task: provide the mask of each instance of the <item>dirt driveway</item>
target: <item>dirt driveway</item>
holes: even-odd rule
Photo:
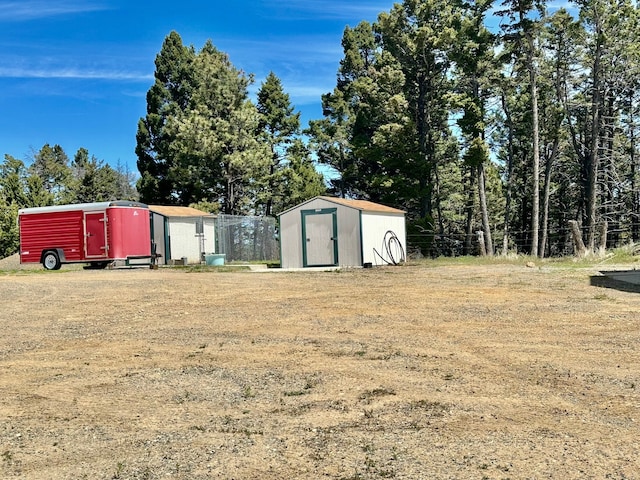
[[[590,286],[590,269],[528,268],[518,265],[432,267],[427,263],[418,266],[308,273],[192,272],[178,269],[93,271],[71,270],[0,275],[0,477],[30,479],[431,479],[640,479],[640,294]]]

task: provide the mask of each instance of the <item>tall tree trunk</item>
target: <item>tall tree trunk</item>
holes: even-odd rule
[[[534,56],[535,47],[533,38],[530,32],[525,32],[528,46],[527,53],[527,67],[529,72],[532,115],[532,146],[533,152],[532,191],[531,246],[531,256],[538,256],[539,220],[539,207],[540,203],[539,180],[539,167],[540,163],[539,140],[539,125],[537,79],[537,74]],[[521,21],[525,19],[521,15]]]
[[[548,224],[550,196],[551,176],[552,168],[557,156],[559,145],[559,140],[557,137],[555,140],[548,158],[546,158],[542,206],[542,219],[541,224],[542,236],[539,251],[539,256],[544,259],[548,240]]]
[[[507,162],[507,174],[505,198],[504,226],[503,237],[503,255],[507,255],[509,244],[509,231],[510,214],[512,191],[513,163],[514,154],[513,139],[513,125],[511,117],[510,110],[508,106],[505,92],[503,90],[501,94],[501,101],[503,110],[505,114],[505,118],[508,131]]]
[[[435,186],[434,184],[435,192],[436,210],[438,217],[438,230],[440,235],[444,235],[445,228],[444,227],[444,217],[441,206],[440,191],[440,181],[439,177],[438,168],[436,164],[433,169],[434,170]]]
[[[487,255],[492,256],[493,254],[493,245],[486,198],[485,179],[485,173],[484,166],[482,163],[478,165],[478,186],[480,206],[481,211],[484,235],[485,249]]]
[[[635,124],[634,107],[634,97],[635,91],[632,87],[628,94],[628,100],[629,110],[628,114],[630,149],[630,160],[629,165],[630,167],[629,178],[631,193],[631,216],[632,220],[631,233],[631,238],[633,242],[637,241],[640,237],[640,194],[637,183],[638,168],[636,156]]]
[[[591,127],[589,149],[587,156],[587,207],[586,211],[587,229],[587,239],[588,249],[593,252],[595,247],[597,203],[597,185],[599,166],[599,148],[601,113],[601,104],[600,83],[601,79],[600,70],[602,51],[602,33],[599,21],[596,25],[595,37],[596,41],[592,74],[592,92],[591,111],[590,115],[591,119]]]
[[[582,234],[579,227],[578,222],[574,220],[570,220],[569,224],[572,235],[573,242],[574,246],[574,250],[575,254],[579,257],[584,257],[586,254],[586,248],[582,238]]]
[[[464,252],[466,256],[472,254],[473,234],[473,217],[474,211],[475,189],[475,185],[476,169],[469,167],[468,183],[466,187],[466,202],[465,211],[466,215],[465,224],[465,231]]]
[[[269,167],[268,185],[267,202],[266,202],[264,215],[269,218],[272,214],[273,204],[276,188],[276,182],[274,176],[277,167],[279,163],[279,158],[277,153],[272,145],[272,158]]]
[[[431,117],[428,108],[430,91],[432,87],[427,74],[423,72],[417,75],[418,88],[417,109],[417,120],[418,142],[421,154],[423,157],[422,174],[420,180],[420,211],[421,217],[431,216],[432,212],[432,201],[430,188],[432,171],[435,167],[433,161],[433,146],[431,134]]]
[[[619,182],[615,161],[615,119],[618,119],[614,96],[610,91],[603,105],[603,109],[606,109],[603,120],[603,137],[600,144],[607,147],[601,147],[601,167],[599,173],[604,190],[599,202],[601,212],[600,215],[606,219],[605,222],[599,221],[600,229],[602,224],[608,222],[613,222],[613,228],[611,241],[615,244],[617,240],[618,230],[616,227],[619,222],[620,214],[617,203],[619,200],[615,192],[618,188]],[[601,249],[602,245],[597,248]]]

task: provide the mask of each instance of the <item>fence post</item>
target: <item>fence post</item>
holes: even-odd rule
[[[608,223],[605,219],[600,226],[600,235],[598,253],[600,256],[604,256],[606,252],[607,241],[608,229]]]

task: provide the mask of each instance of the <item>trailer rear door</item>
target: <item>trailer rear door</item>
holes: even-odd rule
[[[85,242],[86,258],[102,258],[107,257],[108,253],[107,237],[106,232],[106,216],[105,212],[87,212],[85,215]]]

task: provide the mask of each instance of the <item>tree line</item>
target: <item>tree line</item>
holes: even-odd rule
[[[408,210],[411,233],[425,252],[446,251],[457,253],[516,251],[538,256],[573,254],[575,240],[583,240],[584,251],[637,240],[640,232],[640,191],[638,187],[638,107],[640,52],[637,5],[627,0],[578,0],[571,9],[550,10],[551,2],[526,0],[484,1],[404,0],[370,24],[366,22],[345,30],[342,41],[344,53],[334,91],[323,96],[324,118],[311,123],[311,139],[320,160],[342,173],[332,184],[333,190],[347,196],[362,196]]]
[[[407,211],[409,243],[425,255],[515,252],[547,257],[573,253],[577,244],[583,253],[636,240],[640,237],[640,170],[637,140],[640,52],[637,5],[629,0],[577,0],[567,9],[554,9],[545,0],[476,0],[403,0],[379,15],[377,21],[345,28],[335,89],[322,96],[323,115],[304,128],[277,76],[271,72],[252,101],[247,91],[255,78],[233,66],[228,56],[209,41],[199,50],[183,44],[178,32],[168,34],[156,58],[155,81],[147,93],[147,112],[137,126],[138,193],[142,202],[194,206],[229,214],[273,215],[306,199],[325,192],[325,183],[313,164],[323,164],[337,173],[325,182],[330,194],[379,202]],[[0,204],[12,205],[0,184]]]

